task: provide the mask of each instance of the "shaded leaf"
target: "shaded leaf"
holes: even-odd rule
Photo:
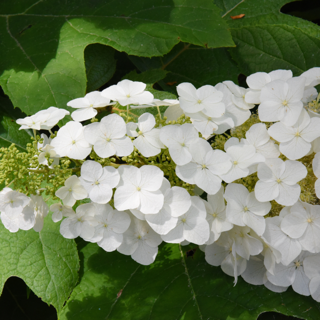
[[[9,147],[13,142],[21,151],[26,151],[26,145],[31,142],[31,132],[28,130],[19,130],[20,126],[16,123],[16,119],[25,117],[26,115],[21,112],[18,108],[14,108],[12,104],[8,98],[0,95],[0,147]]]
[[[320,65],[320,27],[310,22],[291,16],[280,13],[281,7],[291,1],[285,0],[273,0],[260,2],[260,0],[230,1],[215,0],[215,3],[223,10],[222,17],[228,22],[234,40],[237,46],[229,51],[241,70],[246,75],[260,71],[269,72],[276,69],[289,69],[293,71],[294,75],[299,75],[310,68]],[[230,19],[230,15],[238,15],[245,14],[244,19],[234,20]]]
[[[84,51],[87,82],[87,93],[98,89],[111,79],[116,69],[116,61],[114,57],[115,50],[113,48],[98,44],[88,45]]]
[[[269,310],[302,317],[306,319],[318,319],[320,315],[320,306],[312,298],[298,295],[290,289],[285,293],[277,294],[270,291],[263,286],[252,286],[239,279],[238,284],[234,287],[232,278],[224,274],[220,268],[213,267],[206,263],[202,252],[198,249],[193,257],[186,257],[186,251],[191,250],[192,246],[184,247],[180,250],[179,245],[162,245],[155,262],[149,266],[143,266],[136,263],[132,259],[117,252],[107,253],[95,244],[89,244],[80,250],[80,256],[82,260],[81,279],[61,313],[59,319],[64,320],[79,320],[91,318],[96,320],[105,319],[136,319],[142,320],[146,319],[161,320],[181,319],[188,320],[201,319],[226,320],[237,319],[254,320],[261,313]]]
[[[203,0],[195,2],[191,0],[179,0],[133,1],[129,0],[117,1],[107,1],[102,0],[88,1],[84,0],[32,1],[15,0],[0,2],[0,44],[2,49],[0,64],[0,84],[15,106],[19,108],[29,115],[52,106],[66,108],[66,103],[72,99],[84,96],[86,89],[86,78],[84,58],[84,48],[92,43],[101,43],[112,47],[119,51],[124,51],[129,54],[143,56],[160,56],[170,51],[172,47],[181,41],[209,47],[234,46],[233,42],[226,23],[221,19],[219,8],[215,6],[211,0]]]
[[[54,306],[58,312],[61,310],[64,303],[68,298],[78,279],[79,260],[75,242],[64,238],[60,235],[59,228],[60,223],[54,224],[51,219],[51,214],[45,218],[44,229],[39,233],[32,230],[26,231],[21,230],[16,233],[11,233],[0,224],[0,240],[1,244],[0,249],[0,292],[2,292],[4,284],[9,277],[16,276],[24,280],[30,289],[45,302]]]
[[[164,80],[159,82],[159,83],[163,89],[174,93],[176,92],[175,87],[180,83],[185,82],[189,82],[198,87],[208,84],[213,85],[226,80],[231,80],[237,83],[237,79],[240,72],[236,65],[232,60],[227,50],[222,48],[218,49],[210,49],[189,45],[179,44],[168,54],[161,58],[147,58],[130,56],[130,58],[137,67],[142,71],[152,68],[162,68],[165,70],[169,71]]]

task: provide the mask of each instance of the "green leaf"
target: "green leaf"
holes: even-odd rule
[[[116,68],[116,61],[114,57],[115,50],[113,48],[98,44],[88,45],[84,51],[87,82],[87,93],[98,89],[110,80],[115,72]]]
[[[240,72],[236,65],[232,60],[227,50],[222,48],[216,49],[211,49],[195,46],[183,44],[179,44],[168,54],[161,58],[146,58],[130,56],[131,61],[137,66],[140,71],[144,71],[153,68],[160,68],[169,71],[164,80],[159,82],[161,86],[165,91],[176,92],[175,88],[179,83],[186,82],[190,82],[197,87],[200,87],[207,84],[213,85],[226,80],[231,80],[237,83],[237,79]]]
[[[220,268],[210,266],[204,259],[204,255],[198,248],[193,257],[186,257],[186,251],[193,246],[182,248],[178,245],[166,244],[161,246],[155,262],[149,266],[142,266],[133,261],[130,256],[124,256],[117,252],[107,253],[95,244],[89,244],[80,250],[83,266],[80,272],[83,276],[59,316],[60,320],[74,320],[101,319],[142,320],[146,319],[161,320],[181,319],[188,320],[202,319],[227,320],[255,320],[261,312],[274,311],[307,319],[320,319],[320,305],[310,297],[301,296],[288,289],[286,293],[279,294],[271,292],[263,286],[253,286],[246,283],[240,277],[235,287],[232,278],[224,274]]]
[[[308,21],[280,13],[281,6],[291,1],[285,0],[275,0],[263,1],[257,0],[235,1],[233,0],[229,1],[215,0],[215,3],[222,9],[224,9],[222,16],[228,23],[234,40],[237,46],[233,49],[229,50],[233,58],[237,63],[241,70],[246,75],[260,71],[269,72],[276,69],[289,69],[293,71],[294,75],[298,75],[310,68],[320,65],[320,27]],[[236,16],[241,14],[246,14],[243,18],[234,20],[229,16]]]
[[[31,142],[31,132],[28,130],[19,130],[20,126],[16,123],[16,119],[25,117],[26,115],[21,112],[18,108],[14,109],[13,105],[7,97],[0,95],[0,147],[9,147],[13,143],[22,151],[26,151],[26,145]]]
[[[164,70],[160,69],[150,69],[138,74],[136,70],[132,71],[124,76],[123,79],[127,79],[133,81],[138,81],[143,82],[147,84],[153,84],[165,78],[165,77],[168,72]]]
[[[66,108],[66,103],[72,99],[83,96],[86,91],[86,78],[84,58],[84,48],[92,43],[99,43],[110,46],[119,51],[124,51],[131,55],[148,56],[160,56],[170,51],[172,47],[181,41],[209,47],[221,47],[234,45],[226,23],[220,18],[220,9],[214,5],[211,0],[159,0],[151,1],[147,0],[135,1],[130,0],[116,1],[97,0],[93,1],[81,0],[61,0],[57,2],[52,0],[36,1],[13,0],[0,2],[0,44],[2,49],[0,64],[0,84],[13,103],[27,114],[31,114],[51,106]]]
[[[60,223],[54,224],[51,219],[51,214],[45,218],[44,229],[39,233],[32,230],[26,231],[21,230],[16,233],[11,233],[0,224],[0,268],[1,272],[0,277],[0,292],[2,292],[5,281],[12,276],[17,276],[24,280],[30,289],[45,302],[54,306],[58,312],[62,309],[64,303],[68,298],[77,282],[78,278],[79,262],[78,254],[74,240],[67,240],[60,235],[59,228]]]

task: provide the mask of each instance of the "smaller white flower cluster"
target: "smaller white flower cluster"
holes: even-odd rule
[[[160,242],[199,244],[209,265],[220,266],[223,271],[236,279],[241,275],[247,282],[257,285],[263,284],[271,290],[281,292],[292,286],[295,291],[303,295],[310,295],[320,302],[320,204],[301,202],[301,181],[309,175],[320,177],[320,115],[305,108],[318,96],[314,86],[320,84],[320,68],[314,68],[294,78],[291,71],[279,70],[268,73],[257,72],[247,78],[248,89],[242,88],[228,80],[215,86],[207,85],[197,89],[191,83],[183,83],[177,86],[179,100],[156,100],[143,83],[124,80],[100,92],[90,92],[85,97],[69,101],[68,106],[78,109],[71,114],[73,120],[61,127],[53,139],[43,136],[44,143],[39,146],[39,165],[48,165],[47,158],[53,158],[58,164],[61,157],[83,161],[79,176],[74,175],[65,180],[65,185],[56,191],[56,195],[63,203],[50,206],[53,222],[61,221],[60,232],[65,238],[72,239],[79,236],[87,241],[96,243],[108,252],[116,250],[147,266],[155,260]],[[33,228],[37,231],[41,230],[44,216],[49,212],[41,196],[28,197],[6,187],[0,194],[1,221],[11,232]],[[98,109],[116,103],[129,109],[166,106],[167,123],[159,123],[151,113],[143,113],[134,123],[113,112],[97,122],[84,125],[79,122],[95,118]],[[69,112],[52,107],[17,122],[24,128],[49,130]],[[224,142],[224,150],[214,149],[206,139],[216,139],[219,135],[242,125],[252,116],[251,109],[258,105],[258,115],[261,122],[252,125],[241,140],[233,137]],[[193,185],[207,194],[207,200],[191,194],[184,187],[174,185],[175,177],[188,186]],[[124,159],[132,155],[143,158],[138,167],[127,164]],[[93,153],[101,159],[112,158],[117,160],[111,165],[103,166],[92,157]],[[244,185],[247,177],[258,177],[252,192]],[[277,216],[267,216],[272,208],[270,201],[283,208]],[[174,122],[183,114],[191,118],[191,123],[178,124]],[[307,167],[301,159],[307,156],[311,157],[313,168]],[[163,169],[163,155],[171,161],[171,168]],[[318,179],[314,186],[316,197],[320,197],[320,183]],[[89,199],[89,203],[80,204],[73,210],[77,200]],[[238,179],[243,179],[243,185],[238,183]]]

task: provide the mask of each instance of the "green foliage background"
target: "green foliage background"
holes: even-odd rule
[[[67,102],[94,90],[100,90],[125,78],[144,81],[157,98],[175,98],[175,86],[182,82],[190,82],[197,86],[229,80],[245,85],[245,76],[258,71],[268,72],[277,69],[291,69],[296,76],[308,69],[320,65],[320,26],[308,20],[320,22],[320,5],[315,1],[303,1],[294,13],[295,5],[291,6],[293,16],[279,11],[289,0],[38,0],[0,1],[0,87],[0,146],[8,147],[13,142],[23,151],[30,137],[28,131],[19,131],[15,120],[51,106],[68,109]],[[54,224],[48,215],[44,230],[39,233],[20,231],[13,235],[0,225],[0,291],[10,276],[19,276],[34,293],[46,303],[54,306],[60,320],[83,319],[174,319],[185,320],[204,319],[253,320],[266,310],[306,319],[320,319],[320,305],[309,297],[300,296],[291,290],[281,294],[274,293],[261,286],[251,286],[240,279],[234,288],[232,278],[206,263],[202,252],[197,250],[194,258],[186,258],[185,252],[194,246],[162,245],[155,263],[146,267],[139,265],[126,256],[116,253],[106,253],[96,245],[64,239],[59,235],[59,224]],[[230,18],[243,14],[241,19]]]

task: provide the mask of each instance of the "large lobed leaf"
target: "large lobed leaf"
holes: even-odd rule
[[[162,320],[180,319],[187,320],[203,319],[224,320],[255,320],[260,313],[267,311],[276,311],[284,314],[316,320],[320,318],[320,305],[311,298],[298,295],[290,289],[285,293],[277,294],[270,291],[263,286],[253,286],[246,283],[240,278],[234,288],[232,278],[224,274],[219,268],[211,266],[205,262],[203,253],[198,249],[192,257],[186,257],[186,251],[192,249],[192,246],[182,248],[176,244],[168,244],[162,245],[155,262],[149,266],[142,266],[133,261],[130,256],[125,256],[117,252],[107,253],[95,244],[89,244],[80,249],[80,257],[82,261],[82,266],[80,271],[81,279],[58,318],[62,320],[112,319],[131,320],[157,319]]]
[[[117,50],[140,56],[160,56],[170,51],[172,47],[181,41],[209,47],[221,47],[234,45],[226,23],[220,18],[220,9],[210,0],[195,1],[191,0],[158,0],[154,1],[144,0],[137,1],[127,0],[98,0],[94,1],[80,0],[52,0],[36,1],[14,0],[0,2],[0,44],[1,48],[0,73],[0,84],[15,106],[29,115],[53,105],[65,109],[67,101],[84,95],[86,91],[86,78],[84,58],[84,50],[90,43],[99,43],[111,46]]]
[[[38,233],[32,230],[26,231],[19,231],[16,233],[11,233],[0,224],[0,292],[2,292],[4,284],[9,277],[16,276],[24,280],[29,288],[46,303],[51,304],[55,307],[57,311],[60,311],[71,293],[78,280],[79,260],[76,246],[73,240],[68,240],[62,237],[59,232],[59,224],[54,224],[51,219],[51,215],[46,218],[43,230]]]
[[[215,0],[215,2],[222,10],[222,16],[228,23],[234,40],[237,46],[233,49],[229,50],[233,58],[237,63],[243,73],[247,75],[260,71],[269,72],[276,69],[289,69],[293,71],[294,75],[298,75],[310,68],[320,66],[320,27],[313,23],[305,20],[281,13],[280,8],[290,1],[286,0],[270,0],[266,1],[256,0],[230,0],[226,1],[222,0]],[[244,18],[234,20],[230,16],[237,16],[244,13]]]

